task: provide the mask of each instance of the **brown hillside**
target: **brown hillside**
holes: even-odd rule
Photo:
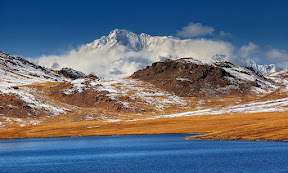
[[[185,60],[190,58],[183,58],[178,60],[167,60],[159,62],[156,62],[142,70],[137,71],[131,76],[132,78],[150,82],[159,87],[168,91],[173,91],[176,95],[184,97],[191,96],[195,97],[200,96],[217,96],[233,94],[243,93],[249,90],[251,86],[258,86],[257,79],[254,81],[242,81],[238,79],[236,80],[235,76],[226,71],[223,67],[229,68],[233,68],[235,66],[228,62],[218,62],[215,64],[207,65],[209,64],[193,63],[188,63]],[[247,71],[252,75],[257,75],[252,69],[243,67],[245,70],[243,73]],[[262,76],[258,75],[259,78],[263,78]],[[227,88],[226,91],[222,89]]]
[[[14,95],[2,94],[0,94],[0,114],[4,115],[8,117],[23,118],[31,118],[38,117],[38,118],[47,114],[44,110],[42,110],[36,109],[19,98]]]

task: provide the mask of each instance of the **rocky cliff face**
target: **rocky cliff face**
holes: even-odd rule
[[[273,82],[258,74],[251,68],[236,66],[231,63],[207,60],[198,60],[190,58],[184,58],[177,60],[168,60],[156,62],[142,70],[135,72],[131,77],[133,78],[151,82],[157,86],[166,90],[174,92],[177,96],[188,96],[192,97],[203,96],[217,96],[240,93],[249,92],[254,88],[258,88],[262,89],[275,87],[274,86]]]

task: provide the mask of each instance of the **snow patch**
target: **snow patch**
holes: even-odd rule
[[[249,113],[270,112],[281,112],[288,111],[288,98],[282,98],[284,99],[279,99],[266,101],[260,102],[255,102],[231,106],[213,108],[200,110],[193,111],[181,113],[167,115],[163,115],[152,117],[155,118],[165,118],[178,117],[185,116],[206,115],[213,115],[228,114],[245,113]]]
[[[16,89],[12,88],[2,87],[0,85],[0,94],[13,94],[28,104],[28,106],[29,106],[36,109],[43,109],[51,113],[53,117],[54,116],[57,116],[61,114],[65,113],[64,109],[57,107],[52,106],[47,104],[47,103],[37,101],[35,97],[32,94],[28,93],[32,90],[30,90],[26,87],[21,87],[21,89]]]
[[[81,79],[71,82],[73,85],[72,89],[62,91],[66,94],[71,94],[75,92],[82,92],[88,89],[93,89],[100,92],[108,92],[107,96],[114,100],[119,101],[126,107],[130,107],[129,102],[124,101],[120,101],[120,97],[126,96],[133,100],[141,100],[147,105],[153,106],[157,110],[162,110],[166,107],[173,105],[183,106],[187,105],[187,102],[181,98],[175,95],[162,90],[155,87],[151,84],[140,81],[140,80],[119,78],[120,79],[102,79],[97,81],[88,79]]]

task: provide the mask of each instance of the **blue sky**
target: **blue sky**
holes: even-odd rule
[[[2,0],[0,3],[0,19],[1,23],[0,30],[0,50],[9,53],[27,57],[37,57],[43,55],[60,54],[78,46],[92,41],[104,35],[108,35],[110,31],[116,28],[125,29],[138,34],[145,33],[152,35],[169,35],[176,36],[178,31],[190,23],[200,23],[204,26],[212,27],[215,31],[213,35],[204,36],[213,39],[221,39],[231,42],[236,48],[252,42],[261,48],[263,54],[270,49],[276,49],[283,53],[284,59],[287,54],[288,24],[288,12],[287,10],[288,2],[283,0],[265,1],[253,1],[243,0],[239,1],[223,0],[207,0],[171,1],[167,0],[163,1],[124,1],[111,1],[67,0],[28,0],[24,1],[20,0]],[[220,38],[215,33],[222,31],[232,34],[232,36]]]

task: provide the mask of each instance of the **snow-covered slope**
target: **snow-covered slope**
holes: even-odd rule
[[[114,29],[108,36],[104,36],[91,43],[81,46],[78,50],[73,50],[67,54],[62,56],[45,56],[38,59],[39,64],[50,68],[55,67],[59,68],[68,67],[81,71],[87,74],[92,73],[92,72],[101,77],[128,76],[134,72],[145,67],[151,63],[165,59],[176,59],[186,57],[192,57],[198,59],[215,59],[223,61],[229,61],[236,64],[237,58],[233,57],[233,46],[228,42],[216,40],[212,40],[203,38],[195,39],[187,39],[181,40],[181,39],[169,36],[151,36],[143,33],[139,35],[125,30]],[[274,67],[266,66],[260,66],[256,64],[246,63],[243,65],[250,65],[258,71],[262,73],[269,72]]]
[[[19,114],[25,117],[40,115],[42,111],[51,116],[59,115],[65,112],[64,109],[60,108],[55,105],[52,105],[49,101],[45,102],[37,97],[35,90],[31,88],[25,87],[25,85],[37,84],[47,82],[58,82],[66,80],[63,75],[59,74],[56,72],[30,62],[20,57],[15,57],[0,51],[0,107],[3,109],[0,109],[0,114],[17,116]],[[5,98],[12,98],[9,100],[5,100]]]
[[[192,58],[184,58],[186,59],[181,59],[177,61],[186,61],[187,63],[204,64],[215,67],[221,68],[223,69],[231,75],[230,80],[235,80],[231,82],[234,83],[236,83],[255,82],[258,87],[263,89],[276,88],[276,86],[272,80],[268,80],[264,77],[255,73],[255,71],[251,69],[246,67],[240,66],[235,65],[229,62],[224,62],[212,60],[196,60]]]
[[[279,71],[267,74],[265,74],[266,77],[276,82],[281,85],[288,85],[288,69],[280,71]]]
[[[64,79],[58,73],[43,67],[30,62],[23,58],[19,57],[15,57],[0,51],[0,78],[1,82],[0,85],[3,86],[14,86],[25,85],[34,83],[45,82],[61,81]]]
[[[173,94],[155,87],[152,84],[133,79],[110,79],[92,80],[88,78],[84,78],[82,79],[78,79],[71,82],[72,86],[69,88],[61,91],[66,95],[71,95],[77,93],[82,93],[86,90],[94,90],[100,93],[107,93],[106,96],[113,100],[117,101],[127,108],[134,108],[138,107],[144,110],[144,107],[151,106],[154,111],[160,111],[171,106],[176,106],[179,108],[187,105],[188,103],[183,99]],[[120,98],[130,98],[125,100]]]

